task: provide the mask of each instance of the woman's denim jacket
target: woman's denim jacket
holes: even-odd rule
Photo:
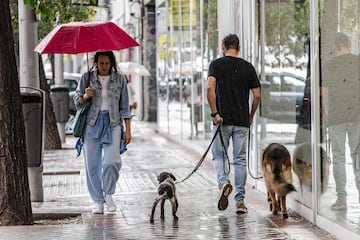
[[[108,94],[110,105],[109,113],[110,119],[110,126],[113,127],[117,125],[122,124],[122,120],[127,118],[131,118],[129,107],[129,102],[127,86],[127,80],[125,76],[112,72],[108,84]],[[101,89],[102,87],[97,75],[97,70],[95,67],[94,71],[87,72],[83,74],[77,87],[76,92],[74,96],[74,102],[77,109],[82,108],[79,102],[79,98],[85,94],[85,88],[89,87],[89,86],[95,89],[94,95],[91,99],[92,103],[90,108],[87,114],[87,124],[94,126],[100,111],[101,101]],[[90,75],[90,84],[88,87],[89,79],[89,73]]]

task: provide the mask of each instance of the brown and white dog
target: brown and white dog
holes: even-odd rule
[[[157,205],[159,201],[161,201],[160,219],[164,220],[164,208],[165,200],[168,199],[170,200],[172,208],[172,212],[174,219],[174,220],[178,220],[178,218],[176,214],[178,207],[178,202],[176,196],[176,192],[175,183],[176,179],[173,174],[166,172],[161,172],[157,177],[158,183],[159,181],[158,192],[158,196],[156,197],[152,206],[152,210],[150,218],[150,222],[153,223],[154,221],[154,213]]]
[[[288,215],[286,205],[286,198],[287,194],[293,191],[296,191],[292,183],[291,159],[289,151],[283,145],[276,143],[272,143],[266,147],[263,153],[262,160],[262,169],[264,176],[265,182],[267,189],[267,199],[270,204],[270,210],[273,214],[277,214],[278,211],[281,210],[283,218],[288,218]]]

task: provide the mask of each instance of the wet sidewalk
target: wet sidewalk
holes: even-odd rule
[[[133,135],[132,143],[128,147],[128,151],[123,155],[123,163],[117,188],[114,198],[118,208],[116,213],[112,214],[96,215],[91,214],[92,202],[87,192],[83,161],[83,154],[77,159],[74,147],[76,139],[68,135],[63,149],[55,151],[46,151],[44,157],[44,173],[43,177],[44,195],[44,203],[33,203],[33,213],[38,216],[46,216],[79,215],[81,222],[67,224],[0,227],[0,239],[75,239],[79,240],[88,239],[240,239],[336,239],[328,233],[316,227],[294,212],[290,210],[288,219],[283,220],[281,215],[274,216],[270,213],[265,195],[249,187],[246,194],[246,202],[249,212],[241,216],[235,213],[235,207],[231,193],[229,208],[224,211],[217,211],[217,198],[218,192],[211,162],[208,158],[194,175],[183,183],[177,184],[177,195],[179,203],[178,216],[178,222],[172,219],[170,202],[165,203],[165,221],[160,220],[160,210],[158,206],[155,213],[154,224],[150,224],[149,220],[153,201],[156,194],[157,183],[156,178],[157,174],[163,171],[171,171],[178,180],[182,180],[191,172],[201,156],[202,152],[194,150],[172,141],[163,136],[156,133],[154,126],[150,123],[135,120],[132,125]]]

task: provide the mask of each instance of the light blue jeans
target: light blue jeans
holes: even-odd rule
[[[121,136],[121,128],[119,124],[112,128],[108,124],[108,114],[106,115],[100,113],[96,124],[94,127],[87,124],[84,137],[84,151],[87,185],[90,196],[95,203],[104,203],[104,194],[109,195],[114,194],[117,182],[119,178],[119,174],[122,164],[119,148]],[[108,127],[109,132],[99,135],[99,132]],[[104,119],[105,124],[97,124],[102,119]]]
[[[228,151],[229,146],[230,138],[232,139],[233,149],[233,158],[234,178],[235,194],[234,199],[236,205],[244,203],[245,193],[245,187],[247,176],[247,162],[246,162],[249,128],[245,127],[230,125],[222,125],[221,130],[222,134],[226,151]],[[228,172],[226,155],[223,149],[220,138],[219,133],[216,137],[212,147],[212,155],[214,167],[217,177],[218,188],[221,189],[222,185],[226,182],[230,182]],[[218,126],[214,126],[213,131],[214,135]]]
[[[346,197],[346,183],[347,179],[346,174],[346,160],[345,156],[346,142],[346,134],[348,137],[348,145],[350,150],[350,154],[352,161],[353,172],[355,177],[355,182],[358,190],[360,190],[360,162],[359,155],[360,147],[359,148],[360,127],[358,121],[357,123],[347,123],[329,127],[329,132],[332,151],[333,159],[333,170],[334,178],[336,186],[337,197],[343,199]]]

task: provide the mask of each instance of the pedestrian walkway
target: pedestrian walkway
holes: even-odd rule
[[[128,147],[128,151],[123,155],[123,165],[114,199],[118,208],[116,214],[91,215],[92,202],[87,192],[83,163],[83,154],[77,159],[74,147],[76,139],[68,135],[63,149],[54,151],[45,151],[43,183],[44,189],[44,202],[32,204],[34,216],[45,216],[80,215],[82,220],[78,223],[50,225],[43,225],[4,227],[0,227],[0,239],[25,239],[29,240],[40,239],[150,239],[296,239],[336,239],[328,233],[316,227],[290,209],[288,219],[284,220],[280,216],[274,216],[270,213],[265,195],[248,186],[246,196],[246,202],[249,212],[243,215],[236,215],[234,202],[230,201],[228,209],[224,211],[217,211],[217,199],[218,191],[211,161],[207,159],[196,173],[186,181],[177,185],[177,193],[179,204],[178,214],[179,221],[173,221],[169,201],[165,205],[165,221],[160,220],[159,205],[156,211],[153,225],[149,221],[152,203],[156,193],[157,183],[156,178],[157,174],[163,171],[171,171],[179,181],[186,177],[191,171],[201,156],[202,152],[196,151],[156,133],[154,126],[150,123],[135,120],[132,125],[133,135],[132,143]]]

